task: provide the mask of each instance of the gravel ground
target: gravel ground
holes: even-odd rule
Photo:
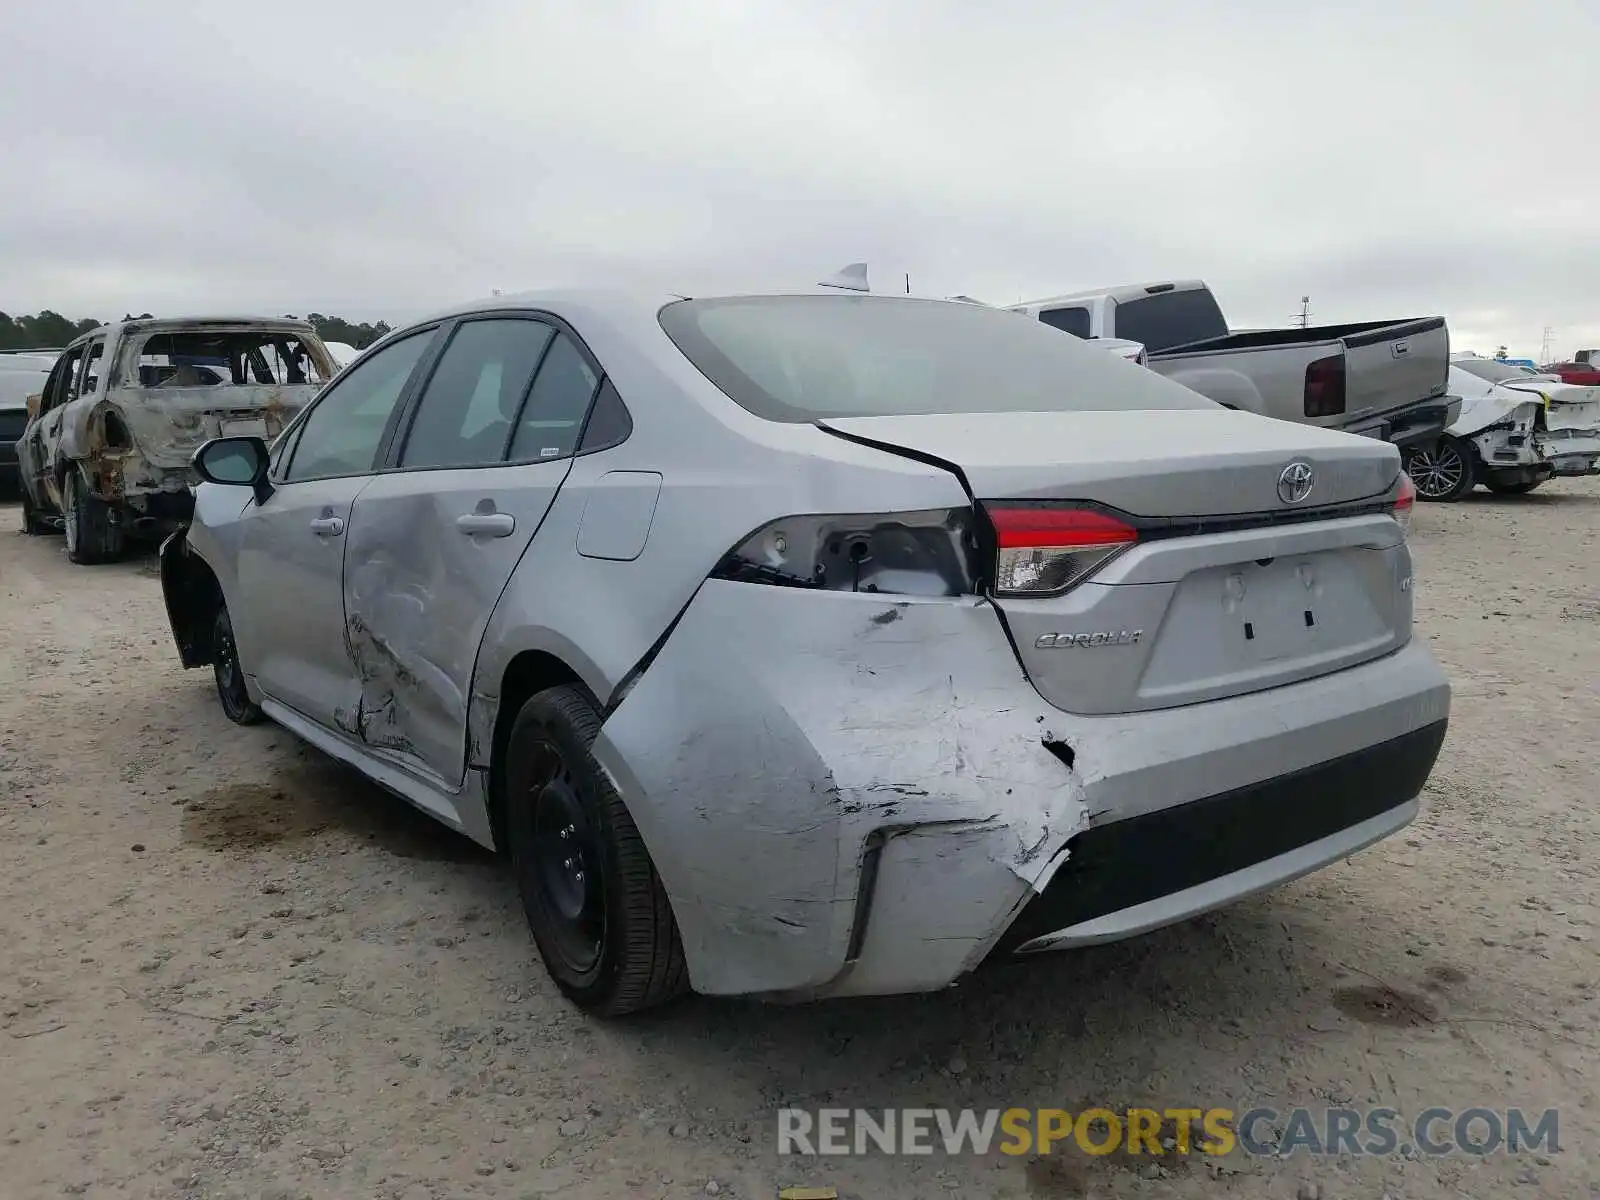
[[[208,674],[178,668],[151,561],[70,567],[59,539],[0,534],[0,904],[0,1196],[323,1198],[774,1196],[781,1185],[834,1185],[844,1200],[898,1196],[1473,1197],[1600,1195],[1595,1089],[1600,1088],[1596,778],[1600,778],[1600,480],[1552,483],[1531,496],[1420,508],[1414,524],[1419,624],[1456,684],[1451,732],[1414,827],[1352,860],[1225,912],[1124,944],[1002,967],[942,996],[786,1008],[696,1000],[619,1025],[586,1020],[563,1002],[538,965],[509,881],[493,859],[270,726],[239,730],[221,716]],[[1413,1116],[1428,1106],[1560,1106],[1561,1152],[1515,1157],[1172,1160],[1158,1178],[1149,1162],[1113,1157],[779,1160],[774,1111],[781,1106],[1112,1106],[1146,1102],[1159,1106],[1389,1105]]]

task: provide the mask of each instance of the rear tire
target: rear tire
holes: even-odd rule
[[[93,564],[111,561],[120,556],[123,547],[122,532],[112,521],[111,506],[89,494],[82,476],[77,470],[69,468],[62,486],[64,527],[68,559],[77,564]]]
[[[1496,481],[1492,479],[1487,479],[1485,485],[1489,491],[1498,495],[1521,495],[1529,493],[1541,486],[1545,479],[1508,481]]]
[[[233,722],[240,725],[251,725],[261,722],[263,715],[261,708],[250,699],[234,639],[230,618],[225,604],[219,604],[212,626],[212,653],[214,674],[219,700],[226,716]]]
[[[1415,447],[1407,451],[1403,466],[1415,486],[1418,499],[1427,502],[1449,503],[1458,501],[1471,492],[1477,481],[1476,455],[1472,446],[1464,440],[1445,434],[1435,445]]]
[[[617,1017],[665,1003],[688,991],[687,968],[671,906],[636,825],[590,749],[602,723],[594,703],[580,687],[566,684],[539,692],[523,704],[511,732],[505,760],[508,850],[525,913],[546,969],[562,993],[585,1012]]]

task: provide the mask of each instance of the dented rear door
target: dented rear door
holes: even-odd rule
[[[599,371],[573,337],[532,316],[497,314],[460,321],[405,421],[391,464],[358,498],[352,517],[344,586],[350,645],[360,676],[359,730],[369,748],[437,785],[454,790],[465,778],[467,710],[480,643],[496,604],[565,480],[589,405],[598,385]]]

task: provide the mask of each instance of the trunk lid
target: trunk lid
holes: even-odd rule
[[[173,469],[187,466],[195,449],[214,437],[256,435],[270,442],[319,391],[318,384],[261,384],[117,389],[110,397],[118,413],[122,416],[141,455],[154,466]]]
[[[979,505],[992,514],[1022,500],[1047,507],[1102,506],[1127,515],[1139,538],[1060,595],[995,597],[1027,674],[1044,699],[1064,710],[1087,714],[1128,712],[1177,706],[1289,684],[1368,661],[1404,646],[1411,629],[1410,561],[1402,531],[1384,507],[1400,472],[1399,452],[1388,443],[1218,408],[1153,412],[1012,413],[823,419],[821,426],[858,441],[956,469]],[[1293,462],[1308,466],[1313,476],[1310,494],[1292,504],[1279,497],[1279,482]]]
[[[917,457],[937,459],[962,473],[975,499],[1087,500],[1146,518],[1186,518],[1268,512],[1287,508],[1277,493],[1279,477],[1291,461],[1302,461],[1313,469],[1312,491],[1296,509],[1354,502],[1385,494],[1401,470],[1398,451],[1387,443],[1219,407],[1164,410],[1101,410],[824,418],[817,423],[828,430]]]

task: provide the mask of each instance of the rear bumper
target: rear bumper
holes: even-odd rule
[[[933,990],[955,982],[987,958],[1040,940],[1063,944],[1125,936],[1219,905],[1343,856],[1409,821],[1448,720],[1449,684],[1424,647],[1414,642],[1383,658],[1312,680],[1242,696],[1144,713],[1081,718],[1046,705],[1022,671],[991,606],[973,600],[914,600],[708,581],[650,666],[610,714],[593,747],[642,832],[673,905],[697,991],[801,998]],[[1157,854],[1166,866],[1124,879],[1120,864]],[[1267,827],[1232,831],[1235,821]]]
[[[1578,476],[1600,474],[1600,431],[1581,429],[1564,429],[1541,433],[1537,438],[1538,451],[1550,464],[1556,476]]]
[[[1348,431],[1387,440],[1402,449],[1436,442],[1460,415],[1461,401],[1458,397],[1445,397],[1436,402],[1426,404],[1385,417],[1376,422],[1348,427]]]
[[[1139,933],[1202,912],[1308,872],[1396,831],[1415,816],[1416,800],[1441,749],[1447,722],[1442,720],[1390,740],[1262,782],[1088,830],[1072,841],[1068,862],[1012,923],[997,949],[1022,953],[1104,941]]]
[[[194,509],[194,494],[187,487],[180,491],[160,491],[138,492],[124,496],[121,518],[125,531],[139,536],[164,537],[184,527],[192,520]]]

